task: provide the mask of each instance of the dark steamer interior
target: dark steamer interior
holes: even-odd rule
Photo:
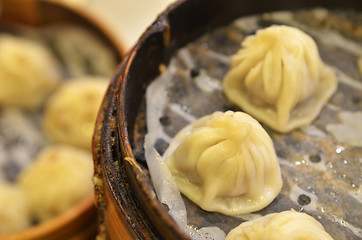
[[[342,1],[311,0],[287,1],[278,0],[268,1],[257,0],[251,1],[229,0],[222,1],[218,0],[182,0],[171,6],[150,26],[124,60],[117,73],[108,92],[104,105],[105,113],[97,120],[103,122],[103,127],[101,135],[101,147],[98,153],[100,164],[102,164],[102,173],[108,182],[114,198],[120,218],[129,225],[129,230],[133,231],[133,236],[142,239],[190,239],[177,226],[154,196],[150,194],[150,187],[146,183],[141,169],[135,159],[131,146],[133,131],[137,113],[142,101],[147,86],[159,73],[159,65],[168,63],[169,59],[176,50],[212,28],[226,23],[238,17],[279,10],[290,10],[315,7],[324,7],[330,9],[347,9],[362,10],[362,2],[350,0]],[[130,218],[122,217],[124,214]]]

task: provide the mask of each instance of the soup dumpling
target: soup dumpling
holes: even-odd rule
[[[18,182],[26,197],[28,199],[31,213],[34,218],[39,221],[43,221],[51,218],[65,211],[72,206],[77,203],[93,190],[92,178],[93,172],[93,164],[91,152],[85,150],[65,145],[56,145],[47,147],[41,151],[29,167],[22,171],[19,176]]]
[[[2,234],[8,234],[12,233],[16,231],[22,230],[30,226],[31,224],[30,212],[28,207],[28,203],[25,196],[21,190],[17,185],[6,182],[0,181],[0,239]]]
[[[49,94],[55,89],[61,78],[60,66],[50,51],[45,47],[36,42],[7,34],[0,34],[0,106],[7,107],[18,107],[32,110],[38,108]]]
[[[302,213],[293,210],[289,211],[285,211],[278,213],[269,214],[261,218],[245,222],[230,231],[225,240],[261,240],[265,239],[274,240],[333,240],[333,238],[327,233],[319,222],[312,217],[305,213]]]
[[[321,61],[316,44],[312,38],[298,29],[286,26],[271,26],[271,27],[257,31],[255,35],[249,36],[242,43],[242,47],[232,58],[231,69],[225,77],[223,83],[224,91],[229,100],[260,121],[280,132],[287,132],[307,124],[317,117],[321,109],[335,91],[337,87],[337,80],[333,71]]]
[[[46,106],[43,121],[43,127],[46,134],[53,140],[57,142],[69,144],[87,149],[91,149],[91,140],[93,132],[98,111],[109,83],[106,78],[98,77],[85,77],[83,78],[78,78],[65,83],[50,98]]]
[[[172,140],[163,157],[171,172],[180,191],[204,210],[220,212],[226,215],[238,215],[253,212],[261,209],[268,205],[280,192],[282,185],[281,173],[271,138],[257,121],[246,113],[228,111],[224,113],[218,112],[202,118],[182,129]]]

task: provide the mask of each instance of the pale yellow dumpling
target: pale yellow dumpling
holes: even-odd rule
[[[298,29],[286,26],[273,26],[257,31],[255,35],[247,37],[242,43],[242,47],[232,58],[231,69],[225,77],[223,83],[224,91],[229,100],[260,121],[279,132],[287,132],[307,124],[317,117],[321,109],[335,91],[337,87],[337,80],[333,71],[321,61],[316,44],[312,38]]]
[[[29,167],[22,172],[19,177],[18,182],[28,200],[32,216],[39,221],[43,221],[51,218],[65,211],[82,199],[93,190],[92,178],[93,172],[93,163],[91,153],[85,150],[65,145],[49,146],[43,150],[39,154]]]
[[[41,105],[45,98],[55,89],[61,78],[60,68],[57,61],[48,49],[36,42],[7,34],[0,34],[0,106],[11,107],[19,107],[27,109],[35,109]]]
[[[89,149],[91,148],[91,140],[97,115],[99,109],[109,83],[107,79],[95,77],[86,77],[70,81],[61,86],[59,90],[52,95],[47,104],[46,107],[43,120],[43,127],[46,134],[55,141]]]
[[[12,233],[16,231],[23,230],[31,225],[31,220],[27,200],[21,189],[14,184],[9,183],[0,181],[0,239],[2,234],[7,234]]]
[[[264,239],[273,240],[333,240],[333,238],[327,233],[319,222],[309,215],[292,210],[290,211],[286,211],[279,213],[275,213],[267,215],[258,219],[245,222],[230,231],[225,240],[266,240]]]
[[[280,192],[282,185],[281,173],[271,138],[256,120],[246,113],[228,111],[224,113],[218,112],[202,118],[182,129],[172,140],[169,147],[163,156],[173,176],[180,191],[190,199],[206,211],[214,211],[229,215],[237,215],[257,211],[267,206]]]

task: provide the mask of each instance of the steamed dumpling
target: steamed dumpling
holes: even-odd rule
[[[0,239],[2,234],[6,234],[25,229],[31,225],[31,221],[30,214],[27,201],[22,191],[16,185],[0,181]]]
[[[25,39],[6,34],[0,34],[0,106],[4,106],[19,107],[27,109],[35,109],[41,104],[49,93],[55,89],[61,77],[60,68],[54,57],[48,49],[38,43]]]
[[[290,211],[286,211],[279,213],[275,213],[267,215],[258,219],[245,222],[230,231],[225,240],[262,240],[266,239],[271,240],[333,240],[333,238],[327,233],[319,222],[309,215],[292,210]]]
[[[24,170],[20,175],[18,181],[19,185],[24,192],[25,196],[28,200],[32,216],[39,221],[43,221],[51,218],[63,212],[78,202],[91,192],[93,188],[92,180],[93,170],[93,163],[91,153],[85,150],[65,145],[51,146],[43,149],[29,167]]]
[[[89,149],[91,148],[91,140],[96,119],[98,111],[109,82],[105,78],[90,77],[86,77],[65,83],[58,91],[53,94],[47,104],[44,115],[43,124],[44,130],[49,137],[55,141]]]
[[[318,52],[317,46],[312,38],[298,29],[286,26],[272,26],[265,29],[260,30],[254,35],[247,37],[242,43],[242,48],[233,56],[230,72],[225,76],[223,84],[224,91],[229,100],[260,121],[279,132],[287,132],[291,130],[310,123],[319,113],[321,109],[335,91],[337,87],[337,80],[332,70],[323,63]]]
[[[206,211],[214,211],[229,215],[235,215],[253,212],[266,207],[280,192],[282,185],[281,173],[271,138],[256,120],[244,113],[228,111],[224,113],[218,112],[202,118],[182,129],[173,139],[163,157],[171,172],[180,191],[190,199]]]

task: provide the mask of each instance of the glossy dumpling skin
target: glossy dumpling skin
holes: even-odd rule
[[[286,26],[273,26],[257,31],[255,35],[246,37],[242,44],[242,48],[233,56],[230,70],[225,77],[223,83],[224,92],[229,100],[260,121],[280,132],[287,132],[307,124],[317,117],[322,107],[336,90],[337,86],[337,80],[333,71],[321,61],[316,44],[312,38],[298,29]]]
[[[256,120],[247,114],[240,112],[226,111],[228,112],[216,112],[211,115],[202,118],[182,129],[172,140],[169,147],[163,156],[172,174],[181,193],[182,193],[206,211],[213,211],[232,216],[257,211],[268,205],[280,192],[282,185],[281,173],[271,138]]]
[[[16,107],[33,110],[39,107],[47,96],[55,89],[61,78],[60,66],[50,51],[45,47],[36,42],[7,34],[0,34],[0,106],[5,107]]]
[[[225,240],[262,240],[266,239],[271,240],[333,240],[333,238],[327,233],[319,222],[312,217],[305,213],[302,213],[293,210],[270,214],[258,219],[245,222],[230,231]]]

